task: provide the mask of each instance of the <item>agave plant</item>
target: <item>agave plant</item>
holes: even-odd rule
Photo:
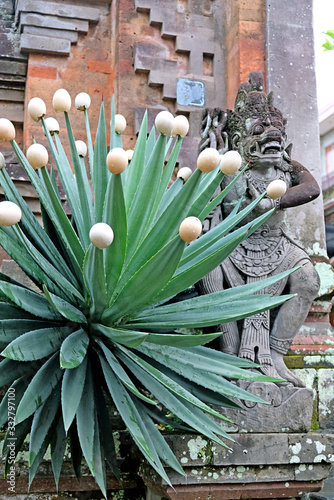
[[[29,478],[30,484],[49,446],[55,480],[58,485],[65,449],[69,443],[75,474],[80,478],[82,455],[102,492],[106,496],[106,463],[118,475],[115,448],[109,408],[114,405],[137,446],[151,466],[169,483],[163,464],[184,473],[156,424],[168,421],[164,407],[184,423],[182,428],[197,432],[224,446],[223,438],[230,439],[216,419],[227,420],[211,406],[239,407],[231,398],[262,401],[233,384],[230,379],[274,380],[247,369],[256,366],[249,362],[203,346],[221,333],[202,334],[200,328],[237,320],[283,303],[289,296],[253,295],[288,274],[209,295],[180,300],[174,299],[222,262],[239,243],[255,230],[271,215],[271,211],[242,226],[241,222],[266,193],[240,212],[238,203],[232,214],[212,230],[196,239],[196,228],[222,200],[241,172],[222,193],[212,199],[224,175],[219,168],[219,155],[211,150],[198,160],[198,167],[186,182],[180,177],[168,188],[185,131],[179,127],[175,138],[168,138],[174,123],[170,116],[157,116],[157,133],[154,127],[147,135],[147,115],[143,119],[131,162],[125,161],[118,121],[112,108],[110,154],[107,147],[104,107],[102,103],[94,147],[91,138],[86,101],[80,107],[84,110],[90,177],[87,173],[84,158],[78,154],[68,115],[70,104],[61,105],[54,95],[54,108],[64,112],[72,160],[66,157],[54,121],[50,133],[43,108],[39,112],[31,105],[31,117],[41,121],[51,153],[71,210],[71,217],[67,216],[60,200],[54,169],[48,169],[44,150],[41,159],[36,148],[24,155],[15,141],[12,129],[4,133],[4,121],[0,123],[1,137],[8,140],[39,196],[43,221],[41,226],[15,187],[4,167],[0,171],[0,179],[9,212],[0,208],[0,244],[39,288],[37,292],[1,273],[0,278],[0,341],[3,359],[0,364],[0,385],[9,388],[0,406],[0,426],[8,426],[3,446],[7,473],[9,469],[9,445],[14,434],[16,455],[29,434]],[[15,409],[15,430],[8,418],[8,403]],[[15,406],[11,396],[15,389]]]

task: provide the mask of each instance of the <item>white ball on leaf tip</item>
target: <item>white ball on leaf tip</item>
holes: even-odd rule
[[[29,101],[28,106],[28,112],[30,116],[34,121],[38,122],[42,116],[45,116],[46,112],[46,107],[45,103],[41,98],[35,97]]]
[[[156,116],[155,121],[155,126],[158,132],[163,135],[170,135],[172,131],[174,123],[174,118],[172,114],[168,111],[162,111]]]
[[[238,151],[231,150],[222,155],[221,156],[220,170],[226,175],[229,176],[234,174],[239,170],[242,163],[242,159],[241,156]]]
[[[203,172],[208,173],[215,169],[218,165],[220,160],[220,155],[218,151],[214,148],[205,148],[199,155],[197,159],[197,168]]]
[[[184,181],[185,182],[189,179],[192,174],[192,170],[188,167],[183,167],[178,171],[177,176],[177,178],[182,178]]]
[[[0,141],[11,141],[15,139],[15,128],[12,122],[9,120],[5,118],[0,118]]]
[[[22,214],[20,207],[14,203],[10,201],[2,201],[4,202],[0,202],[0,226],[7,227],[11,226],[16,224],[21,220]]]
[[[55,133],[59,133],[60,127],[58,122],[55,118],[51,117],[49,117],[45,119],[45,123],[51,135],[52,135]]]
[[[175,136],[177,135],[183,138],[186,136],[189,130],[189,122],[185,115],[177,115],[174,119],[172,131],[171,132],[171,136]]]
[[[202,231],[202,223],[197,217],[191,216],[183,220],[179,228],[179,234],[181,239],[186,242],[189,243],[193,241],[198,238]]]
[[[115,132],[119,134],[123,133],[123,131],[125,130],[127,123],[126,125],[126,120],[124,116],[120,114],[116,114],[115,117]]]
[[[0,169],[4,168],[5,166],[5,160],[4,156],[0,151]]]
[[[92,244],[101,250],[110,246],[114,238],[114,234],[112,228],[108,224],[104,223],[97,223],[90,228],[89,237]]]
[[[121,148],[114,148],[108,153],[106,161],[109,171],[114,174],[119,174],[123,172],[127,166],[128,164],[128,156],[125,150]]]
[[[82,157],[85,157],[87,154],[87,146],[84,141],[79,140],[78,139],[75,143],[78,155]]]
[[[27,159],[31,166],[36,170],[42,167],[47,165],[48,161],[48,152],[46,148],[41,144],[35,143],[30,146],[27,151],[26,154]]]
[[[91,100],[90,96],[87,93],[83,92],[78,94],[77,95],[75,98],[75,105],[77,109],[82,111],[89,108],[91,104]]]
[[[58,89],[54,94],[52,103],[53,107],[56,112],[69,112],[71,108],[71,99],[70,95],[67,90],[63,89]]]

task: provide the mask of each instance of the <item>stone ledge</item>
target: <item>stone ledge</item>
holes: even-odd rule
[[[45,0],[31,0],[28,2],[25,0],[18,0],[17,6],[16,8],[17,12],[34,12],[42,14],[50,14],[50,12],[57,16],[86,20],[93,23],[98,23],[100,14],[99,9],[85,6],[86,5],[77,5],[60,2],[52,2]]]
[[[185,467],[184,470],[187,476],[181,476],[170,470],[166,471],[173,485],[210,484],[240,484],[241,481],[243,484],[277,482],[293,482],[321,481],[329,474],[330,468],[330,464],[315,464],[313,465],[303,464],[298,465],[274,466],[253,466],[221,467]]]
[[[78,34],[87,35],[89,28],[89,24],[95,24],[99,22],[100,16],[100,9],[93,7],[86,7],[84,0],[80,6],[78,3],[66,4],[62,2],[55,2],[35,0],[28,2],[24,0],[19,0],[16,7],[16,18],[19,23],[19,29],[22,33],[20,40],[20,48],[21,52],[34,53],[39,53],[53,55],[69,56],[72,42],[77,44]]]
[[[68,40],[73,44],[76,44],[78,39],[78,32],[74,31],[56,29],[39,27],[35,26],[23,26],[23,33],[33,35],[44,36],[58,38]]]
[[[21,13],[20,18],[20,31],[22,31],[25,26],[33,26],[43,28],[48,28],[56,30],[66,30],[86,34],[88,33],[89,24],[88,21],[74,19],[68,19],[59,17],[51,14],[47,15],[43,15],[32,13]]]
[[[310,433],[305,434],[299,433],[269,433],[265,435],[260,434],[233,434],[229,435],[234,442],[228,442],[230,449],[225,448],[208,440],[196,435],[184,435],[174,434],[165,436],[173,452],[183,466],[191,467],[196,466],[217,466],[221,467],[242,466],[270,466],[298,464],[331,464],[334,460],[334,435],[330,434]]]
[[[167,468],[167,473],[173,485],[173,490],[147,465],[141,466],[141,474],[145,483],[151,492],[151,499],[158,500],[162,497],[171,500],[189,500],[209,498],[213,500],[231,500],[281,498],[290,498],[321,490],[323,481],[328,476],[334,456],[334,435],[323,435],[318,433],[298,434],[231,434],[235,442],[231,444],[231,451],[196,435],[167,435],[166,438],[176,456],[184,467],[186,477]],[[320,496],[320,500],[330,500]]]
[[[241,500],[252,499],[285,498],[299,497],[303,493],[316,492],[320,490],[322,486],[322,482],[306,482],[302,484],[294,482],[284,482],[242,485],[229,484],[219,485],[200,485],[176,486],[173,489],[169,487],[157,490],[155,484],[145,481],[149,489],[148,499],[160,500],[161,496],[170,500],[200,500],[210,498],[210,500]]]
[[[54,38],[43,36],[32,35],[23,33],[21,37],[21,51],[31,53],[42,53],[50,55],[58,55],[67,56],[70,54],[70,50],[71,44],[69,40],[64,39]]]

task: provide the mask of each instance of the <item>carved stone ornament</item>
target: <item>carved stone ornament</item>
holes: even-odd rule
[[[304,204],[318,197],[320,192],[317,182],[306,168],[291,158],[291,145],[286,145],[285,121],[280,111],[274,107],[272,94],[267,95],[263,90],[263,75],[257,71],[249,74],[249,81],[240,86],[236,98],[234,111],[217,109],[206,110],[203,117],[200,150],[212,146],[222,153],[231,150],[238,150],[242,158],[242,168],[248,164],[248,168],[214,212],[205,221],[204,230],[214,226],[231,213],[237,202],[241,201],[240,209],[244,208],[265,191],[269,183],[276,179],[284,180],[288,188],[285,194],[275,202],[266,196],[241,224],[247,223],[275,206],[275,213],[233,252],[224,262],[197,285],[200,293],[208,293],[266,278],[299,265],[303,266],[287,278],[260,292],[278,295],[285,293],[297,294],[294,298],[283,304],[278,310],[263,312],[247,318],[243,321],[224,324],[217,328],[221,332],[220,345],[221,351],[260,363],[263,374],[283,379],[298,387],[303,387],[304,383],[286,368],[283,358],[303,323],[319,288],[319,277],[307,253],[290,233],[285,222],[285,209]],[[228,184],[232,178],[224,176],[223,184]]]

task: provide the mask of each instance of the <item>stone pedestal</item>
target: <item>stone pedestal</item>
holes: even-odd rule
[[[174,489],[169,487],[147,466],[142,466],[142,476],[149,492],[146,500],[158,500],[166,498],[170,500],[223,500],[299,498],[305,493],[318,492],[322,487],[323,480],[327,478],[334,458],[334,435],[308,432],[311,426],[313,403],[313,391],[305,388],[297,388],[289,384],[278,385],[270,383],[239,381],[238,385],[266,401],[268,405],[235,400],[243,409],[239,410],[220,408],[214,408],[233,421],[233,425],[216,420],[229,434],[231,441],[225,441],[229,448],[225,448],[197,435],[168,435],[166,438],[172,450],[182,465],[186,475],[182,476],[169,469],[167,472]]]
[[[147,499],[154,500],[166,499],[175,500],[227,500],[285,498],[299,497],[303,494],[321,490],[323,479],[327,477],[334,455],[334,435],[324,435],[316,433],[268,433],[240,434],[229,435],[235,442],[229,443],[230,450],[195,435],[169,435],[167,439],[172,449],[184,468],[186,476],[182,476],[170,470],[167,471],[173,485],[174,490],[168,486],[146,465],[142,467],[142,477],[149,491]]]

